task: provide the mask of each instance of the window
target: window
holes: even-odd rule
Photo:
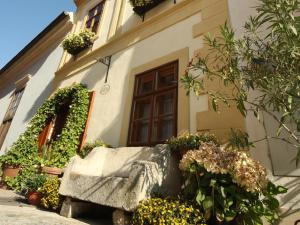
[[[0,149],[2,146],[9,129],[13,119],[18,107],[24,91],[24,88],[21,89],[14,92],[12,99],[5,115],[2,123],[0,127]]]
[[[69,112],[69,107],[71,103],[70,99],[66,99],[62,104],[56,117],[52,119],[48,120],[47,124],[40,134],[38,140],[38,144],[39,152],[41,155],[42,147],[44,146],[49,147],[50,144],[51,146],[51,141],[55,141],[60,135],[66,122]],[[95,96],[95,92],[90,92],[90,101],[87,120],[85,126],[85,128],[80,138],[80,143],[79,148],[80,150],[83,146],[86,136],[87,129],[89,120],[91,114],[93,103]]]
[[[51,146],[51,141],[55,141],[60,135],[65,124],[68,114],[71,101],[68,98],[67,100],[63,102],[56,117],[53,119],[48,120],[45,127],[42,131],[39,136],[38,141],[39,152],[41,153],[42,147],[44,146],[49,147],[50,144]]]
[[[131,113],[131,120],[128,141],[128,145],[132,146],[141,145],[149,145],[149,146],[164,142],[164,141],[172,136],[175,136],[177,132],[177,91],[178,69],[178,63],[174,62],[136,76],[132,108]]]
[[[105,1],[106,0],[103,0],[97,5],[89,11],[88,16],[88,18],[86,22],[86,28],[91,30],[92,32],[97,33],[98,29],[102,14]]]

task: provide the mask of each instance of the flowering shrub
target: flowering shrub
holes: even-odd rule
[[[130,0],[130,2],[134,7],[137,6],[145,6],[149,4],[151,4],[155,1],[153,0]]]
[[[58,178],[56,176],[54,177],[50,177],[46,180],[44,184],[40,190],[43,196],[41,200],[41,205],[47,209],[49,209],[58,210],[60,207],[62,203],[62,199],[58,192],[59,186],[60,186],[60,182]]]
[[[204,225],[206,224],[203,218],[202,214],[199,209],[195,208],[191,203],[185,202],[178,199],[174,200],[157,198],[153,198],[144,201],[140,203],[134,212],[132,224],[135,225],[168,225],[172,224],[189,225],[193,225],[195,224],[200,225]]]
[[[190,134],[184,135],[177,137],[172,137],[169,139],[168,139],[166,143],[169,145],[171,150],[174,151],[184,151],[189,150],[198,149],[202,142],[212,142],[218,145],[219,143],[215,135],[206,133],[202,134]]]
[[[159,4],[167,0],[130,0],[130,2],[133,7],[134,12],[141,16],[145,14],[145,13],[153,8]]]
[[[62,45],[63,49],[67,51],[69,54],[74,55],[78,54],[81,51],[92,45],[93,41],[93,40],[95,37],[95,33],[92,32],[88,30],[84,30],[78,34],[73,34],[75,33],[70,34],[63,40]]]
[[[265,217],[271,224],[278,218],[277,211],[279,203],[275,197],[278,194],[285,193],[286,189],[282,187],[277,187],[268,180],[265,168],[258,162],[251,158],[248,153],[239,151],[229,150],[222,146],[218,146],[213,143],[202,143],[198,150],[188,151],[183,157],[179,166],[181,170],[185,171],[186,175],[185,196],[189,199],[194,199],[205,213],[205,218],[210,221],[235,221],[235,224],[262,224],[261,217]]]

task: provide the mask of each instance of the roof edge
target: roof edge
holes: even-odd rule
[[[7,63],[1,68],[0,73],[0,77],[2,73],[3,73],[19,59],[25,54],[37,43],[51,31],[57,25],[62,21],[67,18],[69,17],[70,19],[70,15],[68,12],[64,11],[59,15],[43,30],[31,41],[16,55]]]

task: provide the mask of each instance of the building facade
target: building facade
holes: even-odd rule
[[[63,39],[73,26],[72,15],[64,12],[60,15],[51,23],[34,39],[9,62],[1,69],[0,74],[0,155],[4,154],[9,147],[16,141],[20,134],[24,132],[27,124],[35,113],[38,108],[49,96],[53,92],[52,82],[54,74],[58,67],[63,53],[63,49],[60,45]]]
[[[39,50],[41,62],[21,72],[16,72],[18,61],[10,66],[13,70],[6,70],[0,73],[1,106],[0,118],[4,117],[5,112],[2,107],[8,108],[10,97],[15,91],[13,101],[18,102],[21,88],[17,88],[19,83],[23,83],[29,79],[20,102],[21,111],[16,111],[16,120],[13,120],[2,147],[2,151],[13,142],[20,133],[25,129],[24,125],[51,91],[77,83],[85,84],[89,90],[93,92],[88,121],[85,141],[90,142],[100,139],[115,147],[153,145],[164,142],[167,138],[188,132],[212,132],[225,143],[232,128],[248,132],[251,140],[259,140],[275,130],[273,122],[263,114],[263,123],[259,123],[256,119],[250,115],[244,118],[235,107],[220,106],[220,113],[214,112],[208,95],[186,95],[186,91],[180,83],[180,79],[184,74],[188,64],[197,53],[203,56],[208,54],[209,50],[204,41],[204,34],[219,36],[219,28],[227,21],[236,32],[237,39],[242,36],[244,23],[254,12],[255,0],[165,0],[141,16],[134,12],[130,1],[118,0],[74,0],[78,10],[74,15],[71,33],[78,33],[87,28],[96,33],[96,39],[91,47],[74,56],[62,51],[59,44],[69,28],[70,18],[60,26],[61,36],[48,33],[56,38],[51,51]],[[290,189],[288,193],[281,198],[283,209],[299,208],[299,170],[291,161],[296,153],[290,150],[284,144],[273,141],[265,141],[257,143],[251,154],[265,165],[270,175],[270,179]],[[231,91],[217,81],[207,81],[205,88],[209,90]],[[46,84],[35,88],[34,77],[40,77]],[[38,97],[30,103],[22,100],[34,95]],[[286,221],[292,221],[297,214],[292,214]],[[10,74],[14,74],[13,79],[2,79]],[[43,56],[52,55],[43,62]],[[47,81],[41,74],[48,75]],[[26,93],[27,89],[35,93]],[[32,79],[26,78],[31,73]],[[29,88],[31,81],[34,88]],[[16,79],[16,73],[21,75]],[[250,97],[256,93],[249,93]],[[46,67],[47,73],[43,72]]]
[[[237,38],[243,36],[243,24],[255,11],[253,7],[257,2],[253,0],[242,1],[236,0],[189,0],[165,1],[149,11],[142,18],[135,14],[129,1],[115,0],[106,1],[102,0],[76,0],[77,9],[73,31],[75,33],[87,28],[96,32],[97,38],[91,48],[74,57],[64,53],[58,70],[55,75],[54,83],[55,88],[66,87],[75,82],[85,83],[89,89],[96,93],[87,131],[87,141],[101,139],[114,146],[152,145],[161,142],[171,136],[187,132],[204,132],[208,131],[215,134],[223,141],[227,139],[232,127],[249,133],[251,140],[259,140],[267,134],[274,131],[274,124],[264,115],[264,120],[269,126],[260,123],[252,116],[243,117],[235,107],[229,108],[225,106],[220,108],[221,113],[215,113],[210,104],[209,96],[203,95],[197,97],[192,94],[188,97],[180,82],[180,77],[184,75],[187,64],[197,54],[205,56],[209,51],[204,41],[204,35],[209,34],[215,36],[219,35],[219,27],[227,21],[236,32]],[[266,166],[272,180],[279,184],[287,186],[291,191],[281,199],[284,208],[297,207],[298,203],[297,185],[299,173],[295,165],[290,163],[291,159],[295,156],[295,152],[291,152],[284,144],[270,141],[258,143],[251,154]],[[205,88],[212,90],[219,90],[228,91],[218,81],[208,82]],[[107,63],[103,64],[106,59]]]

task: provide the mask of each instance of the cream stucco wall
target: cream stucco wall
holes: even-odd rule
[[[81,82],[87,85],[90,90],[96,91],[96,96],[88,131],[87,142],[99,138],[114,146],[127,144],[120,142],[120,135],[122,127],[123,115],[126,105],[132,102],[125,102],[126,96],[131,95],[134,91],[128,88],[129,75],[132,69],[148,63],[159,58],[163,57],[186,48],[186,59],[184,65],[181,70],[181,76],[189,59],[191,59],[195,50],[201,46],[201,38],[193,38],[192,27],[201,20],[201,14],[198,13],[145,39],[128,48],[113,55],[107,85],[111,86],[109,92],[105,94],[101,94],[101,90],[106,84],[104,84],[106,69],[102,64],[98,63],[86,69],[67,77],[60,75],[55,76],[59,87],[69,86],[74,82]],[[192,107],[197,107],[197,109],[193,108],[192,113],[199,111],[204,106],[200,103]],[[195,123],[195,116],[189,116],[191,120],[191,124]],[[188,124],[187,128],[192,125]]]
[[[142,72],[141,68],[149,68],[156,65],[159,60],[164,64],[167,59],[178,59],[184,61],[191,59],[195,52],[204,55],[208,50],[203,42],[203,34],[219,35],[219,27],[228,19],[238,38],[243,35],[243,25],[245,21],[254,11],[255,0],[179,0],[175,6],[172,1],[165,2],[147,13],[144,22],[138,16],[134,14],[128,1],[108,0],[105,7],[103,21],[100,26],[98,37],[93,48],[74,59],[69,56],[62,60],[61,69],[56,73],[55,82],[56,88],[68,86],[75,82],[81,82],[87,85],[89,89],[97,92],[88,129],[87,141],[92,141],[99,138],[114,146],[125,145],[128,129],[128,108],[130,108],[131,102],[133,76],[138,73],[136,71]],[[188,115],[186,129],[192,132],[208,129],[223,136],[232,125],[248,132],[251,140],[257,140],[265,136],[265,128],[251,114],[245,119],[234,109],[227,110],[223,107],[220,115],[214,113],[209,104],[209,96],[203,95],[197,98],[193,94],[185,100],[187,109],[178,109],[182,111],[187,111]],[[270,173],[270,178],[290,188],[290,193],[281,199],[284,207],[297,203],[300,198],[296,195],[298,191],[298,178],[284,177],[278,177],[271,175],[274,169],[270,156],[269,143],[260,141],[252,151],[252,155],[263,163]],[[100,0],[93,0],[78,9],[76,30],[83,29],[84,18],[88,10]],[[107,84],[104,83],[106,67],[94,60],[112,54],[112,61]],[[207,88],[223,88],[217,83],[210,83]],[[249,93],[250,98],[256,93]],[[280,160],[280,156],[275,155]]]

